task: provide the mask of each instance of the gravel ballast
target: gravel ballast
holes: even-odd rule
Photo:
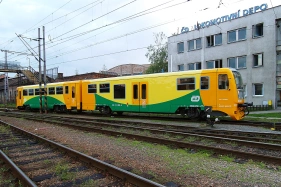
[[[271,166],[256,162],[248,162],[241,164],[223,159],[226,157],[215,158],[207,152],[197,152],[193,150],[181,149],[175,149],[162,145],[148,143],[126,139],[121,136],[117,137],[108,136],[90,132],[84,132],[54,125],[47,123],[43,123],[21,119],[6,117],[1,116],[1,120],[14,125],[31,132],[63,144],[71,148],[79,151],[122,168],[132,168],[131,172],[144,176],[158,183],[165,184],[171,181],[182,186],[253,186],[257,187],[266,186],[281,186],[281,166]]]

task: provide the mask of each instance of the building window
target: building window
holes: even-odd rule
[[[189,65],[188,63],[188,70],[194,70],[194,66],[195,64],[194,63],[190,63]]]
[[[253,57],[253,67],[258,67],[263,66],[263,54],[261,53],[259,54],[254,54]]]
[[[177,79],[177,90],[194,90],[195,88],[195,78],[191,77],[193,78],[181,78]]]
[[[184,64],[180,64],[182,65],[178,65],[178,71],[184,71]]]
[[[228,67],[238,69],[246,68],[246,56],[242,56],[240,57],[236,57],[228,58]]]
[[[196,62],[198,63],[192,63],[188,64],[188,70],[200,70],[201,68],[201,62]]]
[[[253,96],[263,96],[263,84],[253,84]]]
[[[114,99],[125,99],[125,84],[120,84],[118,85],[114,85]]]
[[[184,51],[184,42],[181,42],[177,44],[178,53],[183,53]]]
[[[258,23],[260,24],[253,25],[252,28],[253,34],[253,38],[255,38],[263,36],[263,23]]]
[[[199,63],[195,63],[195,68],[196,70],[200,70],[201,68],[201,62],[197,62]]]
[[[222,60],[221,59],[219,60],[207,61],[206,64],[206,69],[218,68],[222,68]]]
[[[246,38],[246,26],[245,28],[235,29],[237,30],[228,31],[228,43],[230,43],[238,41],[245,40]]]
[[[193,50],[200,49],[202,48],[201,43],[201,38],[197,38],[199,39],[196,39],[188,41],[188,49],[189,51]]]
[[[207,41],[207,47],[217,46],[222,44],[222,35],[221,33],[219,34],[208,36],[206,37]]]

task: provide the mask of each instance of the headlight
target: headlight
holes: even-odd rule
[[[238,90],[238,98],[240,99],[244,99],[244,91],[242,90]]]

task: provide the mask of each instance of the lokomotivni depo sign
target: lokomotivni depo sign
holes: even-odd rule
[[[245,9],[242,11],[238,10],[238,11],[229,15],[227,15],[213,19],[209,21],[201,22],[203,23],[198,23],[193,26],[189,27],[182,27],[181,32],[181,34],[186,33],[193,30],[197,30],[214,25],[218,24],[235,19],[239,18],[240,17],[244,17],[255,13],[258,11],[263,11],[267,9],[268,7],[268,5],[267,4],[263,4],[259,6],[250,7],[252,8]]]

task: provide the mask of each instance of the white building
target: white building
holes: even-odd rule
[[[247,103],[252,101],[254,105],[272,104],[274,108],[281,105],[281,21],[281,5],[273,8],[268,8],[267,4],[262,4],[232,13],[200,23],[195,23],[194,27],[183,27],[180,34],[172,36],[168,38],[168,67],[169,71],[186,71],[196,69],[202,69],[228,67],[236,68],[241,74],[243,78]]]

